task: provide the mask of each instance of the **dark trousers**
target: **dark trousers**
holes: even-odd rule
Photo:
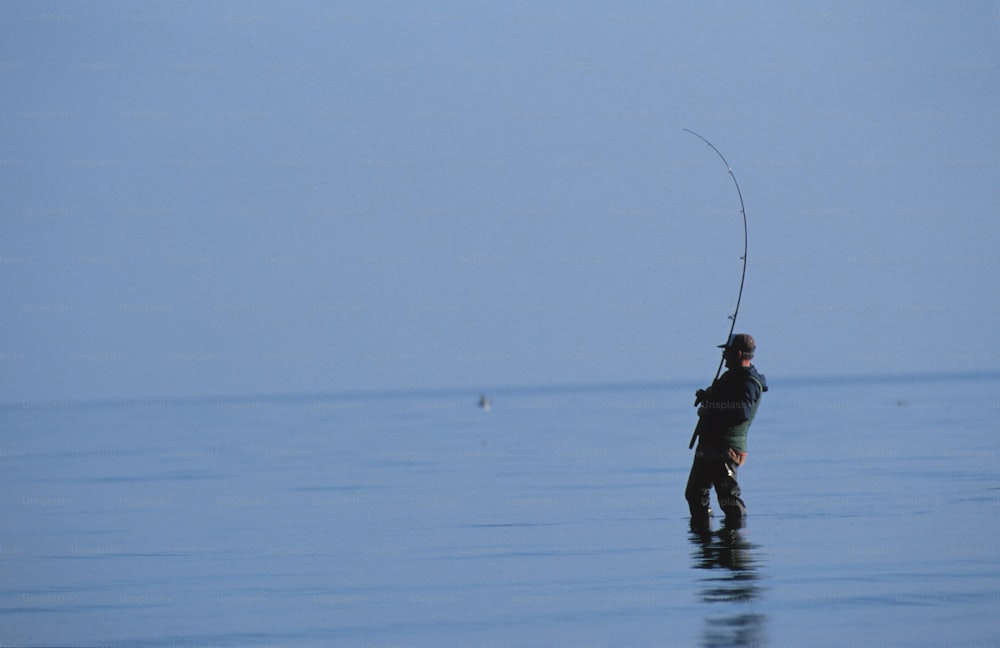
[[[742,519],[746,514],[745,502],[740,498],[741,490],[736,480],[737,466],[722,453],[698,446],[685,491],[692,519],[706,519],[710,514],[710,489],[714,486],[719,504],[728,519]]]

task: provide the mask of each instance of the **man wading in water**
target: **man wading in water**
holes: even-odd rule
[[[727,371],[709,388],[697,391],[695,405],[699,405],[696,433],[699,439],[685,493],[690,509],[692,525],[705,526],[712,514],[710,506],[710,488],[715,487],[719,504],[725,514],[727,522],[739,522],[746,516],[746,509],[736,477],[738,467],[742,466],[747,456],[747,432],[755,415],[762,393],[768,390],[765,379],[751,363],[755,349],[755,340],[748,334],[736,334],[722,347]]]

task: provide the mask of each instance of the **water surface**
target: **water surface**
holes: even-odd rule
[[[750,459],[739,475],[750,513],[745,528],[726,528],[720,519],[704,534],[690,530],[682,491],[690,464],[691,386],[635,386],[495,391],[490,413],[477,409],[478,392],[93,403],[20,403],[0,410],[0,511],[0,645],[386,645],[689,646],[1000,645],[1000,477],[997,472],[1000,376],[945,376],[875,380],[784,381],[775,376],[750,435]]]

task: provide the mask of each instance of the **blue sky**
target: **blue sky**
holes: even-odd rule
[[[743,234],[737,196],[722,162],[684,127],[700,132],[723,151],[741,184],[749,218],[749,267],[738,327],[759,339],[758,365],[772,380],[799,376],[995,370],[1000,314],[995,286],[1000,208],[1000,7],[996,2],[532,3],[82,3],[6,2],[0,5],[0,197],[0,393],[5,401],[310,392],[638,381],[691,381],[697,387],[712,377],[738,288]]]

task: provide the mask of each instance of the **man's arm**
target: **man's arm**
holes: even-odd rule
[[[753,410],[762,395],[761,388],[755,380],[747,379],[744,384],[744,391],[741,403],[742,405],[740,413],[741,417],[737,424],[747,420],[751,417]]]

